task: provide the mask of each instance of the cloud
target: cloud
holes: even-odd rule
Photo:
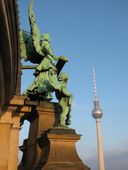
[[[105,154],[105,169],[108,170],[127,170],[128,168],[128,148],[125,149],[119,150],[115,149],[117,150],[113,150],[109,151]],[[97,160],[97,156],[94,156],[94,154],[91,158],[87,159],[83,162],[86,162],[84,163],[91,167],[91,170],[98,170]]]
[[[111,153],[111,152],[106,155],[105,158],[106,169],[111,170],[127,170],[128,168],[128,149],[123,150],[125,149],[121,150],[123,151],[115,150],[115,151]]]

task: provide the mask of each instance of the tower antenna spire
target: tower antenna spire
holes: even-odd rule
[[[104,162],[103,149],[102,142],[101,131],[100,124],[100,120],[103,115],[103,113],[100,107],[99,102],[97,95],[96,80],[95,68],[93,66],[93,73],[94,89],[94,109],[92,111],[92,115],[94,119],[95,117],[96,121],[97,137],[98,154],[99,170],[105,170],[104,166]]]
[[[98,100],[97,92],[96,83],[96,77],[95,68],[93,66],[93,76],[94,88],[94,99],[97,100]]]

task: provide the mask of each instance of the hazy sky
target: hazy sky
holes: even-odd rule
[[[106,170],[128,170],[128,137],[127,133],[128,127],[128,0],[35,0],[34,9],[38,26],[42,34],[48,32],[51,36],[51,42],[54,54],[59,56],[60,55],[66,56],[69,58],[69,62],[64,66],[63,70],[69,74],[70,79],[68,84],[69,90],[73,93],[74,97],[72,111],[72,123],[71,128],[75,128],[77,133],[83,135],[77,145],[78,152],[82,160],[88,164],[93,170],[97,170],[97,141],[96,136],[95,121],[91,116],[91,112],[93,108],[93,90],[92,71],[92,67],[95,66],[97,83],[97,89],[101,107],[104,113],[104,115],[101,121],[102,134],[104,149],[105,164]],[[20,19],[21,23],[21,28],[30,32],[28,17],[28,0],[19,0]],[[27,88],[34,77],[31,71],[23,71],[22,92]],[[21,138],[27,133],[27,123],[21,132],[22,132]]]

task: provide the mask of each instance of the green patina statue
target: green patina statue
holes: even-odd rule
[[[68,77],[66,73],[60,73],[64,65],[68,60],[67,57],[61,56],[59,57],[54,55],[50,44],[50,35],[45,33],[45,34],[40,35],[40,32],[36,23],[33,8],[33,4],[34,0],[30,0],[29,11],[29,20],[31,29],[30,33],[23,31],[20,32],[21,52],[21,57],[23,57],[25,61],[29,61],[34,64],[38,64],[38,65],[35,70],[34,74],[35,78],[30,87],[24,92],[24,96],[25,94],[29,100],[51,100],[52,98],[52,92],[55,92],[57,98],[59,102],[60,110],[60,126],[64,127],[70,124],[70,114],[72,98],[72,95],[68,90],[66,86],[68,79]]]
[[[70,121],[71,116],[70,115],[72,100],[73,95],[69,92],[66,85],[67,85],[68,77],[68,75],[67,74],[62,72],[62,74],[61,72],[58,78],[59,83],[60,81],[60,89],[58,90],[56,90],[56,96],[59,101],[60,109],[61,107],[60,123],[61,126],[66,126],[71,124],[71,119]]]
[[[53,54],[52,49],[50,43],[50,35],[48,34],[44,34],[41,36],[40,37],[40,32],[36,23],[33,8],[33,0],[30,1],[29,10],[29,18],[31,30],[31,37],[28,39],[24,32],[21,32],[21,38],[22,42],[21,47],[26,47],[27,45],[27,48],[24,48],[23,53],[22,51],[21,55],[25,56],[25,61],[27,61],[29,60],[34,63],[38,63],[39,64],[36,69],[34,75],[35,75],[35,79],[28,89],[24,92],[24,95],[27,95],[30,100],[51,100],[52,98],[51,92],[55,91],[49,83],[49,79],[48,75],[49,69],[51,69],[56,70],[57,74],[58,74],[61,69],[61,68],[56,67],[56,62],[59,60],[64,63],[68,61],[69,60],[65,57],[64,56],[58,57]],[[27,44],[25,41],[24,41],[25,35],[26,37]],[[30,42],[31,40],[31,44]]]
[[[67,127],[68,124],[69,126],[71,122],[70,118],[71,118],[70,114],[72,101],[72,94],[68,91],[67,86],[68,76],[67,74],[63,72],[59,74],[58,79],[56,82],[53,75],[52,77],[52,73],[53,74],[51,71],[51,76],[49,76],[50,78],[50,82],[54,88],[55,89],[55,93],[57,98],[58,99],[61,112],[60,117],[60,126]]]
[[[68,124],[69,126],[71,122],[70,120],[71,116],[70,115],[72,100],[72,96],[73,96],[68,90],[67,88],[68,76],[67,74],[63,72],[59,74],[59,77],[58,75],[57,80],[55,74],[52,69],[49,72],[49,82],[54,89],[55,89],[55,93],[57,98],[59,102],[60,110],[60,126],[67,127]]]

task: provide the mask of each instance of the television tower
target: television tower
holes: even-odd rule
[[[102,142],[101,131],[100,124],[100,120],[103,115],[103,113],[99,105],[99,102],[97,94],[96,83],[96,79],[95,70],[93,66],[93,73],[94,89],[94,109],[92,111],[92,115],[94,119],[95,117],[96,121],[97,137],[98,154],[99,170],[105,170],[104,163],[103,148]]]

